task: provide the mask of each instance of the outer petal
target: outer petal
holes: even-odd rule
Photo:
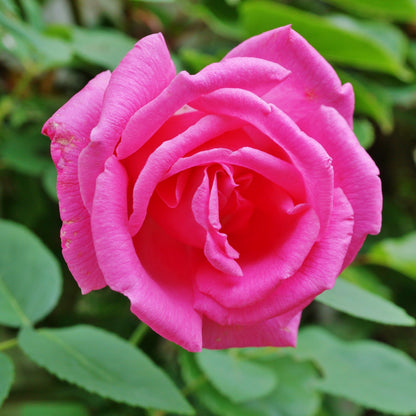
[[[355,257],[362,245],[367,234],[376,234],[380,231],[381,223],[382,195],[378,169],[374,162],[362,147],[353,133],[348,127],[345,121],[333,108],[322,106],[317,111],[313,119],[306,117],[299,122],[299,126],[307,133],[321,143],[333,160],[335,186],[340,187],[348,199],[354,211],[354,229],[350,247],[346,256],[343,268],[347,267]]]
[[[304,308],[319,294],[328,289],[332,288],[339,274],[351,240],[353,225],[353,213],[352,208],[341,189],[337,188],[334,195],[334,207],[330,223],[322,239],[315,244],[306,260],[298,271],[291,277],[281,282],[275,290],[255,304],[241,308],[224,308],[211,297],[197,291],[195,293],[195,309],[220,325],[249,325],[264,321],[291,311],[299,312]]]
[[[312,113],[322,104],[334,107],[347,121],[351,127],[354,107],[354,95],[350,84],[342,85],[333,68],[304,38],[287,26],[260,34],[249,39],[239,45],[227,54],[223,61],[240,56],[256,57],[276,62],[292,72],[290,76],[264,97],[265,100],[274,104],[287,113],[290,117],[296,121],[304,115]]]
[[[266,346],[285,347],[289,346],[296,347],[297,334],[301,316],[301,311],[294,313],[290,313],[249,326],[242,326],[238,325],[232,326],[221,326],[206,318],[203,321],[203,347],[210,349],[221,349],[235,347],[261,347]]]
[[[161,34],[154,34],[141,39],[135,46],[123,59],[112,75],[105,95],[101,117],[98,124],[91,133],[91,144],[80,154],[79,177],[82,197],[87,209],[91,210],[97,176],[103,171],[105,161],[114,151],[122,132],[132,115],[140,108],[160,94],[175,76],[176,71],[163,37]]]
[[[191,284],[183,276],[179,279],[171,278],[168,274],[162,281],[158,270],[152,269],[152,259],[158,244],[165,248],[167,243],[158,237],[158,231],[146,223],[141,230],[146,233],[144,240],[150,246],[155,238],[153,249],[148,247],[139,238],[135,242],[141,252],[145,256],[143,264],[138,257],[134,243],[128,231],[127,204],[127,175],[123,167],[113,155],[107,160],[104,172],[98,178],[92,213],[92,226],[95,246],[98,260],[106,281],[110,288],[123,294],[129,298],[132,312],[162,336],[178,344],[191,351],[198,351],[202,348],[201,323],[201,316],[193,309]],[[175,269],[192,269],[181,265]],[[175,256],[176,252],[170,254]],[[169,255],[166,251],[165,256]]]
[[[107,71],[98,75],[51,117],[44,125],[42,132],[52,138],[51,153],[58,172],[57,185],[61,218],[63,222],[61,233],[63,255],[71,272],[79,285],[83,293],[102,288],[106,285],[96,259],[91,233],[90,216],[83,204],[80,193],[78,179],[78,158],[81,150],[88,145],[91,131],[98,121],[100,116],[103,98],[111,73]]]

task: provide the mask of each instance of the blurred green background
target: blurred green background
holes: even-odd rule
[[[365,307],[370,293],[392,305],[397,304],[413,317],[416,313],[416,0],[295,0],[291,1],[215,0],[196,1],[64,0],[0,0],[0,217],[23,225],[35,233],[60,261],[64,276],[62,297],[56,309],[41,323],[45,326],[58,327],[87,323],[101,327],[128,339],[137,326],[137,320],[129,311],[129,304],[121,295],[105,290],[82,297],[61,258],[59,234],[60,222],[55,188],[56,176],[49,154],[49,139],[39,134],[43,123],[93,76],[105,69],[114,69],[125,54],[139,38],[154,32],[163,32],[178,71],[184,69],[194,73],[206,65],[222,58],[229,50],[247,37],[289,23],[333,64],[342,80],[353,84],[356,96],[355,133],[380,168],[384,194],[383,229],[379,236],[368,238],[354,265],[344,273],[342,282],[348,285],[314,303],[305,311],[302,326],[315,323],[345,341],[371,339],[393,346],[416,359],[416,333],[413,328],[397,325],[387,325],[391,309],[375,309],[376,319]],[[29,361],[19,350],[10,349],[15,367],[15,382],[0,414],[7,416],[31,416],[140,415],[146,412],[93,395],[55,378]],[[223,403],[207,389],[201,393],[195,385],[189,399],[200,415],[219,415],[344,416],[377,415],[379,410],[391,414],[416,414],[416,408],[381,404],[377,411],[365,408],[378,408],[351,394],[342,395],[324,388],[318,393],[312,389],[309,396],[292,396],[291,405],[307,400],[308,406],[278,408],[272,405],[247,413]],[[152,333],[147,333],[140,347],[181,386],[197,379],[205,364],[185,355],[178,361],[178,349]],[[289,377],[295,370],[285,362],[276,365],[277,371]],[[0,341],[14,337],[16,330],[0,326]],[[307,366],[297,369],[303,373],[298,377],[307,384],[312,370]],[[300,350],[297,359],[310,356]],[[303,339],[317,335],[305,332]],[[352,288],[362,292],[347,292]],[[318,352],[313,358],[319,362]]]

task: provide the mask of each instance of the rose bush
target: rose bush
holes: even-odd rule
[[[351,84],[343,85],[330,65],[299,35],[289,27],[282,27],[249,39],[235,48],[220,62],[208,66],[195,75],[184,72],[177,74],[161,34],[151,35],[139,41],[114,71],[101,73],[52,116],[42,130],[52,139],[51,152],[58,171],[57,188],[62,221],[61,239],[64,257],[83,294],[106,286],[127,296],[134,314],[161,335],[191,351],[202,349],[269,345],[280,346],[295,345],[301,312],[318,294],[334,285],[337,276],[355,257],[367,234],[378,234],[381,221],[381,189],[377,167],[358,142],[351,129],[354,100]]]

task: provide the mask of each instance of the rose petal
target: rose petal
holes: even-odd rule
[[[163,275],[153,267],[160,264],[160,247],[170,247],[162,254],[169,257],[169,262],[177,260],[174,268],[178,273],[192,271],[191,264],[182,264],[183,258],[193,260],[189,257],[178,258],[178,247],[172,245],[167,235],[161,235],[153,223],[146,222],[137,236],[134,243],[128,231],[127,202],[127,174],[118,160],[113,156],[107,160],[104,172],[97,178],[97,188],[94,199],[91,221],[97,258],[106,281],[110,288],[127,296],[131,303],[132,312],[162,336],[182,346],[190,351],[198,351],[202,348],[201,323],[201,316],[193,309],[191,288],[186,275],[176,279],[167,274]],[[137,258],[136,246],[142,259]]]
[[[209,178],[205,168],[204,176],[200,185],[197,189],[192,200],[192,210],[196,222],[202,226],[206,232],[206,239],[204,247],[204,253],[206,258],[216,269],[228,274],[236,276],[241,276],[242,272],[240,267],[234,259],[238,258],[239,254],[229,245],[226,234],[220,232],[221,225],[219,219],[218,191],[216,177],[215,175],[211,189],[210,190]]]
[[[279,211],[278,207],[271,204],[271,188],[267,194],[269,207],[274,213],[257,210],[253,216],[251,228],[243,235],[229,236],[230,243],[240,252],[239,264],[242,270],[243,275],[238,278],[220,273],[207,264],[201,264],[196,275],[195,309],[205,312],[203,304],[205,297],[199,294],[207,295],[226,308],[241,308],[251,305],[260,301],[276,288],[282,280],[290,278],[302,265],[314,244],[319,233],[319,221],[314,211],[306,206],[301,207],[288,213]],[[256,187],[259,193],[263,192],[264,188]]]
[[[133,189],[133,211],[129,219],[129,227],[131,235],[135,235],[141,227],[147,213],[148,205],[158,183],[162,181],[166,172],[170,169],[174,162],[196,147],[204,143],[210,139],[219,135],[230,129],[234,129],[239,126],[238,121],[218,117],[213,115],[204,117],[184,132],[173,139],[162,143],[149,157],[145,165],[139,175]]]
[[[268,90],[287,77],[288,71],[278,64],[255,58],[236,58],[220,63],[213,63],[194,75],[183,72],[179,73],[169,86],[155,99],[134,114],[123,133],[121,142],[117,151],[120,158],[126,158],[140,148],[162,125],[166,120],[187,104],[198,97],[221,88],[233,88],[246,89],[257,94]]]
[[[312,136],[323,145],[333,160],[335,185],[343,190],[354,211],[354,229],[350,247],[346,256],[343,268],[347,267],[355,257],[368,234],[378,234],[381,227],[381,219],[382,201],[381,182],[378,176],[379,172],[374,162],[360,144],[352,131],[348,129],[345,121],[333,108],[322,106],[316,111],[313,121],[308,116],[299,121],[299,125],[307,134]]]
[[[221,326],[205,317],[203,320],[203,348],[214,349],[253,347],[273,346],[278,347],[296,347],[297,334],[301,316],[301,312],[294,313],[290,313],[252,325],[246,326],[234,325],[236,326]]]
[[[57,189],[61,218],[63,222],[61,231],[62,251],[69,268],[83,293],[102,288],[106,284],[97,263],[92,238],[89,214],[83,204],[79,190],[77,162],[81,150],[88,145],[91,131],[98,121],[100,116],[103,98],[111,73],[107,71],[98,75],[53,115],[44,125],[42,132],[51,138],[51,154],[57,169]]]
[[[91,143],[83,151],[80,156],[79,171],[79,179],[82,197],[85,205],[90,212],[94,195],[96,178],[103,170],[105,161],[113,152],[123,130],[133,114],[140,108],[156,97],[170,82],[174,78],[176,71],[162,34],[149,35],[137,42],[135,46],[123,59],[112,74],[104,99],[100,120],[98,124],[91,133]]]
[[[256,57],[276,62],[291,71],[290,75],[281,83],[263,97],[265,101],[272,103],[288,114],[295,122],[307,114],[312,118],[317,108],[322,104],[333,107],[345,118],[351,128],[354,105],[354,95],[350,83],[342,85],[336,73],[329,63],[301,36],[288,26],[284,26],[255,36],[245,41],[229,52],[222,62],[226,62],[229,58],[242,57]]]
[[[330,223],[322,239],[315,244],[306,260],[298,271],[291,277],[282,281],[271,293],[254,304],[232,309],[223,307],[211,297],[195,290],[195,309],[220,325],[248,325],[270,319],[290,311],[299,312],[304,308],[319,294],[328,289],[332,288],[341,270],[344,259],[350,244],[354,222],[352,208],[341,189],[337,188],[334,193],[334,208],[332,212]]]
[[[240,90],[236,92],[231,89],[225,89],[199,98],[197,108],[216,114],[234,117],[251,124],[284,149],[303,178],[307,195],[307,199],[311,204],[318,215],[321,223],[321,236],[328,223],[332,207],[333,171],[330,158],[323,147],[316,141],[307,135],[284,113],[272,104],[269,112],[264,111],[265,106],[260,104],[262,100],[249,91]]]
[[[296,168],[291,164],[262,151],[251,147],[243,147],[235,151],[227,149],[217,148],[201,151],[190,156],[180,158],[167,173],[166,177],[197,166],[218,163],[228,164],[243,167],[259,174],[285,190],[298,201],[304,201],[305,197],[305,192],[302,178]],[[238,136],[239,132],[237,129],[236,133]]]

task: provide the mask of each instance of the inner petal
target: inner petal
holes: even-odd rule
[[[208,167],[204,171],[204,176],[200,185],[196,191],[192,200],[192,209],[195,221],[203,227],[206,233],[206,238],[204,248],[204,253],[209,263],[218,270],[224,273],[239,276],[243,274],[239,265],[235,260],[239,257],[239,253],[229,244],[227,235],[220,231],[221,227],[219,207],[217,171],[213,174],[211,182],[208,172]]]
[[[228,234],[228,241],[240,254],[239,263],[244,275],[242,279],[219,272],[208,265],[201,265],[196,275],[196,290],[211,297],[226,307],[236,307],[258,301],[283,281],[293,275],[301,266],[316,241],[320,228],[319,221],[315,212],[307,203],[295,204],[289,195],[283,190],[259,175],[253,174],[253,179],[249,187],[240,191],[241,196],[253,204],[253,211],[247,224],[240,229],[230,231],[226,226],[221,229]]]

